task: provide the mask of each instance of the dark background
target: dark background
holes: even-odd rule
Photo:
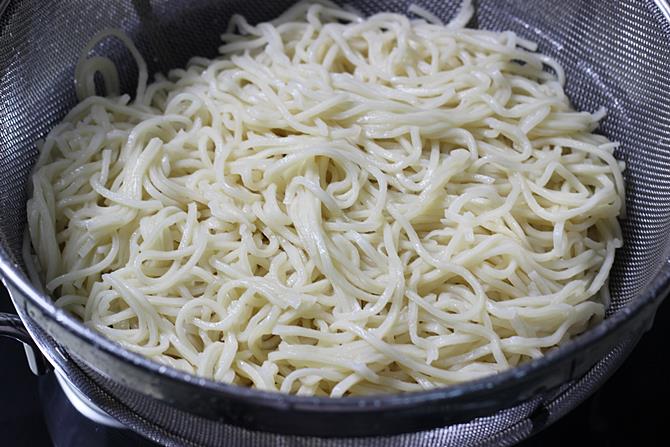
[[[612,447],[636,445],[663,445],[667,440],[670,423],[670,363],[663,359],[668,350],[666,342],[670,340],[670,302],[660,306],[654,325],[624,364],[603,387],[571,413],[541,433],[522,443],[520,447],[555,446],[601,446]],[[12,340],[0,338],[0,439],[0,445],[8,447],[46,447],[54,445],[50,432],[57,441],[57,447],[66,447],[84,445],[117,447],[138,446],[144,443],[131,436],[111,433],[77,418],[68,403],[60,396],[54,396],[53,376],[38,379],[29,370],[22,345]],[[0,285],[0,311],[14,311],[4,288]],[[86,442],[80,437],[61,433],[63,428],[88,432]],[[49,429],[45,420],[45,414],[49,414]]]

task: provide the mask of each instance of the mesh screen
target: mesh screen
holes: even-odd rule
[[[178,410],[166,403],[141,396],[129,389],[103,377],[86,365],[70,362],[67,372],[71,381],[98,406],[129,427],[150,439],[165,445],[212,446],[224,445],[234,447],[270,446],[331,447],[496,447],[513,445],[548,426],[575,407],[597,389],[623,361],[637,342],[639,334],[627,334],[620,344],[603,358],[582,378],[559,388],[542,394],[527,402],[469,422],[416,433],[370,438],[323,438],[281,435],[252,431],[203,418]]]
[[[603,105],[610,110],[599,131],[622,144],[616,155],[626,161],[627,215],[622,221],[626,245],[618,252],[611,278],[612,304],[609,314],[619,311],[649,285],[667,257],[670,247],[670,140],[670,105],[666,93],[670,75],[670,28],[654,1],[616,2],[609,0],[526,1],[522,0],[478,0],[475,22],[482,28],[513,31],[538,43],[541,51],[554,57],[563,65],[568,79],[567,92],[578,109],[592,111]],[[0,19],[0,215],[0,256],[21,269],[21,245],[25,224],[25,203],[28,177],[36,156],[35,141],[44,135],[75,103],[73,73],[80,50],[101,27],[116,27],[125,30],[137,44],[152,72],[183,66],[192,55],[214,56],[220,37],[232,12],[242,13],[254,21],[269,19],[284,10],[293,1],[217,0],[140,0],[107,2],[91,0],[16,0],[10,2]],[[348,0],[358,9],[366,13],[387,10],[404,13],[410,3],[417,3],[446,20],[457,11],[457,2],[441,0]],[[110,57],[119,64],[123,90],[130,93],[134,90],[136,70],[129,54],[112,40],[99,44],[94,51]],[[140,400],[144,412],[155,411],[165,415],[177,410],[155,408]],[[482,423],[502,434],[511,424],[497,426],[492,419]],[[124,393],[106,384],[110,393]],[[129,403],[125,409],[140,410]],[[557,403],[560,409],[573,405]],[[495,416],[498,422],[508,416]],[[178,429],[188,431],[188,425]]]

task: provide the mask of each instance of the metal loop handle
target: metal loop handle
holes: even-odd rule
[[[37,375],[45,374],[49,369],[49,364],[43,356],[28,332],[19,316],[14,314],[6,313],[0,313],[0,336],[14,339],[23,343],[25,348],[31,370]]]

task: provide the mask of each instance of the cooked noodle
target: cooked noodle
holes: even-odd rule
[[[552,59],[533,52],[536,45],[511,33],[464,29],[473,11],[468,1],[456,19],[445,26],[425,8],[409,8],[419,19],[384,12],[367,18],[324,2],[300,3],[272,22],[252,26],[240,15],[232,18],[217,59],[193,58],[189,64],[149,83],[146,65],[130,40],[116,30],[100,33],[85,50],[75,73],[80,102],[42,142],[28,208],[29,229],[42,281],[60,306],[74,312],[88,325],[130,349],[162,363],[220,381],[296,394],[336,396],[419,390],[463,382],[507,369],[556,347],[603,317],[605,305],[593,296],[603,289],[621,237],[617,217],[623,206],[622,166],[612,155],[616,145],[593,132],[604,113],[575,112],[564,93],[562,68]],[[137,61],[140,75],[135,99],[118,94],[119,76],[109,59],[87,56],[98,41],[111,37],[122,39]],[[106,97],[96,96],[96,72],[104,82]]]

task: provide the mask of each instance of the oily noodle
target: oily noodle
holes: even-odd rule
[[[85,50],[75,76],[81,101],[43,141],[28,208],[29,229],[42,282],[62,307],[77,314],[87,325],[130,349],[162,363],[220,381],[296,394],[336,396],[419,390],[462,382],[505,370],[561,344],[603,317],[605,304],[593,298],[604,286],[621,238],[617,217],[623,206],[622,166],[612,155],[616,144],[592,133],[603,113],[575,112],[563,92],[563,70],[554,60],[533,52],[536,45],[513,34],[465,29],[472,10],[467,2],[456,19],[445,25],[429,12],[413,5],[408,12],[419,19],[384,12],[364,19],[354,11],[324,3],[296,5],[274,21],[253,26],[240,16],[232,17],[217,59],[193,58],[185,69],[177,69],[147,85],[147,68],[133,44],[122,33],[108,30],[98,35]],[[140,74],[135,100],[118,95],[119,76],[109,59],[86,56],[95,43],[111,36],[122,40],[136,59]],[[104,82],[108,97],[95,96],[96,72]]]

